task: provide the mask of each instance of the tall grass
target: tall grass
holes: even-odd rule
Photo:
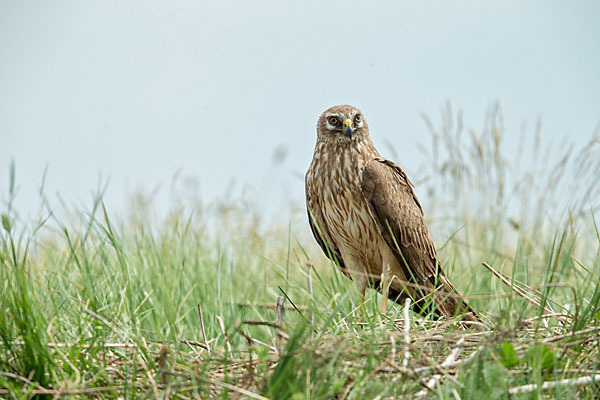
[[[431,142],[423,144],[425,165],[414,179],[427,207],[427,214],[448,274],[491,328],[486,331],[464,329],[454,321],[438,321],[411,313],[406,320],[401,306],[390,306],[385,316],[378,313],[379,296],[371,292],[363,305],[355,287],[323,256],[308,232],[304,214],[291,213],[281,224],[259,229],[261,215],[236,203],[202,205],[194,202],[178,204],[165,218],[156,220],[150,204],[137,197],[128,216],[117,217],[104,207],[100,194],[88,209],[68,210],[70,217],[58,217],[47,207],[36,222],[20,220],[14,208],[15,171],[2,217],[0,256],[0,395],[10,398],[65,395],[107,397],[245,397],[282,399],[375,398],[528,398],[534,396],[596,398],[600,395],[599,383],[587,382],[599,373],[600,237],[596,221],[599,209],[600,146],[597,137],[584,146],[562,146],[549,151],[540,127],[532,134],[525,128],[521,148],[532,147],[532,151],[509,149],[499,107],[492,107],[483,130],[464,132],[462,121],[447,108],[438,126],[428,120]],[[508,277],[510,284],[533,301],[526,299],[480,265],[483,261]],[[286,307],[281,324],[276,321],[275,301],[283,295]],[[570,380],[544,389],[542,383]]]

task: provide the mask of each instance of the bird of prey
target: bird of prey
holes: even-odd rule
[[[412,298],[413,310],[420,313],[431,313],[437,318],[461,315],[464,320],[478,320],[476,314],[467,304],[443,273],[434,245],[425,222],[422,208],[415,194],[412,184],[402,169],[391,161],[381,157],[371,140],[367,123],[364,116],[357,108],[347,105],[338,105],[325,110],[317,122],[317,139],[313,158],[305,178],[306,196],[310,226],[316,240],[327,256],[338,264],[344,274],[355,281],[363,298],[367,287],[381,290],[384,295],[380,311],[385,312],[388,298],[399,303],[408,296]]]

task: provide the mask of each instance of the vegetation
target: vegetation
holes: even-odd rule
[[[488,329],[467,328],[452,320],[439,320],[406,312],[402,305],[389,305],[385,316],[377,312],[381,297],[371,290],[362,305],[356,288],[323,256],[308,231],[303,209],[292,213],[287,220],[259,229],[261,216],[235,203],[200,206],[192,201],[175,206],[166,218],[156,220],[149,205],[138,198],[128,217],[116,217],[105,209],[100,195],[87,210],[72,210],[60,217],[46,208],[38,222],[20,220],[14,210],[14,169],[9,197],[2,211],[0,254],[0,396],[12,399],[61,395],[102,397],[327,399],[408,398],[600,398],[600,234],[596,217],[600,203],[600,142],[596,137],[584,146],[547,146],[539,128],[532,134],[524,128],[520,150],[505,143],[500,108],[492,107],[482,131],[464,131],[460,117],[445,108],[439,129],[427,119],[431,134],[420,175],[407,168],[421,195],[447,274],[485,321]]]

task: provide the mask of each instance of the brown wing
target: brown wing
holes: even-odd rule
[[[346,276],[351,277],[344,264],[340,250],[336,247],[326,226],[325,221],[322,215],[321,208],[316,198],[307,185],[306,190],[307,210],[310,227],[313,234],[317,242],[327,257],[337,263]]]
[[[413,186],[402,169],[391,161],[381,158],[376,158],[368,163],[363,170],[361,186],[371,212],[386,242],[393,250],[400,265],[406,267],[405,274],[414,283],[412,293],[415,298],[415,308],[420,312],[428,301],[424,299],[435,292],[435,300],[434,313],[449,316],[471,310],[445,276],[437,259],[435,247],[425,223],[423,211],[413,190]]]

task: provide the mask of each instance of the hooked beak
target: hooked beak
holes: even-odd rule
[[[346,119],[344,122],[344,130],[347,135],[352,139],[352,135],[354,131],[354,129],[352,126],[352,122],[350,119]]]

